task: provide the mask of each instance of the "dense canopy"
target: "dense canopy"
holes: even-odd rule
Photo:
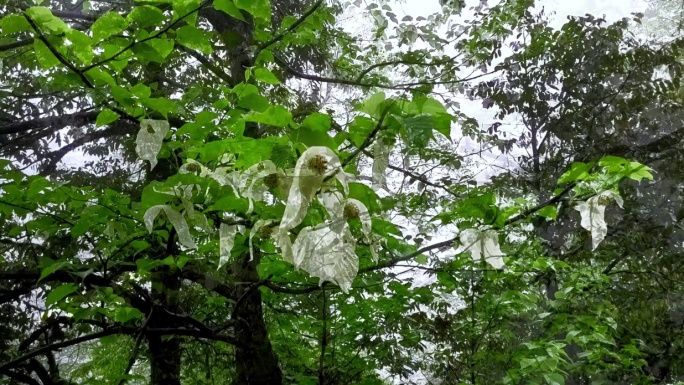
[[[402,1],[374,0],[7,0],[0,5],[0,384],[252,384],[674,384],[684,380],[684,148],[681,28],[663,15],[682,15],[679,0],[652,1],[646,13],[611,22],[598,15],[571,16],[557,29],[534,0],[438,0],[441,10],[428,16],[405,12]]]

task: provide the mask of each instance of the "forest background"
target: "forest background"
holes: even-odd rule
[[[33,385],[107,383],[194,384],[674,384],[684,380],[682,269],[684,246],[684,154],[681,86],[684,2],[661,0],[647,4],[646,13],[604,20],[600,14],[555,18],[532,0],[475,1],[439,0],[434,14],[413,14],[416,4],[383,1],[207,0],[6,1],[0,8],[0,383]]]

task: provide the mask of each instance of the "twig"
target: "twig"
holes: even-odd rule
[[[269,281],[273,274],[268,276],[268,277],[253,284],[242,294],[236,302],[231,313],[231,319],[235,319],[240,306],[245,300],[253,291],[258,289],[259,287],[267,285]]]
[[[134,348],[129,359],[127,366],[120,381],[119,381],[118,385],[122,385],[126,382],[126,378],[129,374],[137,358],[144,333],[147,328],[150,321],[153,315],[153,309],[151,309],[148,316],[141,327],[139,332],[136,338]]]
[[[348,165],[351,161],[369,146],[372,142],[377,133],[382,129],[384,120],[389,112],[390,108],[396,103],[397,99],[393,99],[391,103],[384,109],[375,127],[369,134],[361,145],[344,160],[341,164],[342,169]]]
[[[28,353],[6,363],[0,365],[0,371],[13,368],[25,361],[48,352],[75,345],[84,342],[104,337],[121,333],[124,330],[120,328],[113,328],[82,336],[69,340],[50,344],[34,350]]]
[[[294,31],[311,15],[323,4],[323,0],[318,0],[315,4],[296,21],[285,31],[276,36],[272,39],[260,45],[257,49],[254,55],[254,60],[256,60],[261,52],[266,49],[272,45],[277,43],[281,41],[286,36]]]
[[[85,76],[84,71],[80,70],[74,65],[64,58],[62,54],[57,51],[48,41],[42,32],[38,27],[33,20],[28,14],[24,13],[24,16],[33,29],[38,35],[39,40],[43,42],[54,56],[65,66],[70,70],[78,75],[84,84],[89,88],[94,88],[93,84],[91,83],[89,79]]]

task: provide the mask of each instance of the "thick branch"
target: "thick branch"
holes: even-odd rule
[[[218,66],[214,64],[211,60],[205,57],[196,51],[181,45],[176,45],[177,48],[179,48],[194,58],[215,75],[219,78],[224,81],[229,85],[233,86],[233,79],[225,72]]]
[[[315,4],[296,21],[285,31],[281,33],[272,39],[264,43],[258,47],[255,53],[254,58],[256,60],[262,51],[279,42],[285,38],[289,34],[293,32],[311,15],[323,4],[323,0],[318,0]]]
[[[133,133],[137,128],[137,126],[127,124],[122,121],[114,123],[107,128],[99,131],[89,133],[75,140],[61,148],[47,155],[50,160],[48,164],[44,166],[39,175],[45,176],[51,174],[55,169],[60,160],[70,152],[86,144],[103,138],[120,135],[124,135],[129,133]]]
[[[28,121],[15,122],[0,126],[0,135],[5,135],[46,128],[50,128],[54,130],[58,130],[68,126],[82,126],[82,125],[94,123],[99,112],[97,111],[86,111],[72,114],[40,118]]]
[[[16,367],[20,364],[30,359],[46,353],[67,347],[76,345],[80,343],[89,341],[112,335],[118,334],[122,332],[122,328],[113,328],[111,329],[105,330],[98,332],[81,336],[70,340],[50,344],[34,350],[26,354],[8,362],[0,365],[0,372],[3,372],[12,368]]]

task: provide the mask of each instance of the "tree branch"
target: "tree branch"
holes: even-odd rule
[[[84,71],[80,70],[74,65],[64,58],[64,56],[56,50],[52,44],[50,43],[42,32],[37,26],[33,20],[28,14],[24,13],[24,16],[33,29],[38,35],[38,37],[47,47],[54,56],[65,66],[70,70],[78,75],[84,84],[89,88],[93,89],[94,87],[90,80],[85,76]]]
[[[82,125],[94,123],[99,112],[90,110],[92,111],[84,111],[71,114],[34,119],[35,120],[15,122],[0,126],[0,135],[5,135],[34,130],[41,129],[49,127],[55,130],[58,130],[68,126],[82,126]]]
[[[258,47],[254,55],[254,60],[256,60],[261,52],[274,44],[278,43],[282,40],[289,34],[293,32],[311,15],[323,4],[323,0],[318,0],[315,4],[296,21],[285,31],[276,36],[272,39],[264,43]]]
[[[382,128],[384,120],[389,112],[390,108],[396,103],[397,99],[393,99],[391,103],[384,109],[374,129],[369,134],[361,145],[344,160],[341,164],[342,169],[348,165],[351,161],[369,146],[372,142],[374,138],[377,134]]]
[[[77,148],[93,141],[108,137],[133,133],[137,127],[132,125],[126,125],[121,121],[118,122],[115,122],[106,129],[89,133],[75,140],[56,151],[49,153],[47,156],[50,160],[48,164],[44,166],[40,172],[40,175],[45,176],[51,174],[55,170],[57,165],[65,155]]]
[[[228,84],[232,86],[233,84],[233,79],[219,67],[213,63],[207,58],[202,55],[196,51],[181,45],[177,44],[176,46],[194,58],[198,61],[219,78],[224,81]]]
[[[149,313],[142,326],[136,338],[134,348],[132,352],[127,365],[125,369],[122,377],[118,384],[118,385],[122,385],[126,382],[126,378],[129,374],[137,359],[138,354],[140,346],[144,336],[144,332],[147,328],[152,317],[154,313],[154,308],[152,308]]]
[[[122,332],[122,328],[114,328],[106,330],[81,336],[70,340],[54,343],[41,347],[32,351],[1,365],[0,366],[0,372],[16,367],[20,364],[37,356],[63,348],[79,344],[80,343],[89,341],[112,335],[119,334]]]

